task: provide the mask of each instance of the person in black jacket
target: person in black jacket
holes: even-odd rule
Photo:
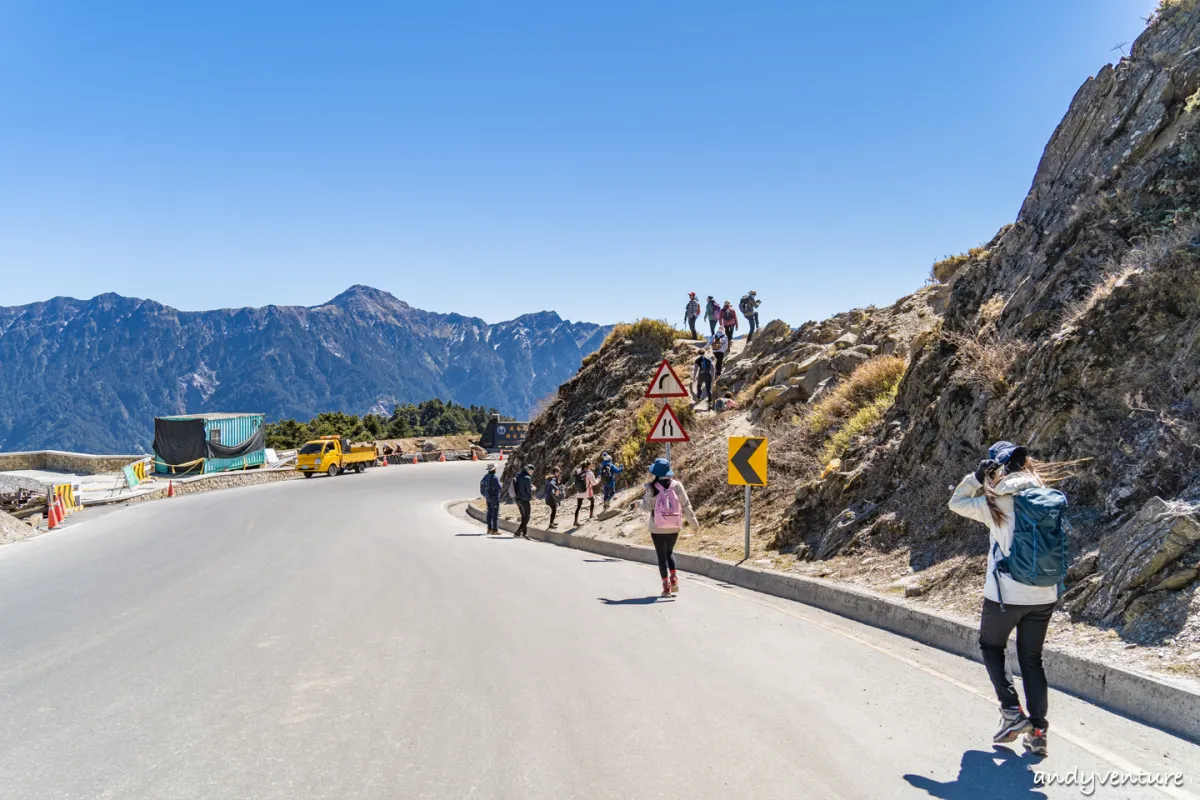
[[[498,528],[500,499],[502,488],[501,483],[496,474],[496,463],[490,463],[480,486],[481,495],[485,498],[487,506],[486,519],[487,533],[491,535],[499,535],[499,526]]]
[[[562,498],[563,489],[561,483],[561,467],[556,467],[546,478],[544,486],[545,501],[550,510],[549,529],[554,529],[558,526],[555,520],[559,503]]]
[[[518,538],[528,538],[527,527],[531,512],[531,503],[534,491],[531,477],[535,467],[531,463],[518,473],[514,480],[514,498],[520,513],[520,524],[514,536]]]

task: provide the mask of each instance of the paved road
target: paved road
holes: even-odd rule
[[[541,544],[480,536],[479,526],[444,513],[442,501],[474,494],[480,464],[431,464],[192,496],[133,506],[0,550],[0,797],[9,798],[527,798],[1037,798],[1029,761],[989,745],[994,716],[981,667],[816,610],[688,578],[678,601],[654,602],[658,576],[648,568]],[[1056,694],[1053,703],[1054,750],[1044,769],[1188,771],[1187,791],[1198,792],[1200,748]],[[1139,790],[1100,791],[1095,796],[1164,796]],[[1079,789],[1057,788],[1048,797],[1080,797]]]

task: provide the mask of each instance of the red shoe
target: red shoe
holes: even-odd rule
[[[673,595],[679,593],[679,582],[676,573],[673,569],[670,573],[669,582],[670,590]]]
[[[668,578],[662,578],[662,591],[661,598],[670,598],[672,595],[670,582]]]

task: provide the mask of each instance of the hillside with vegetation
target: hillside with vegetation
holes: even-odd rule
[[[863,308],[796,328],[776,320],[732,360],[718,390],[735,393],[740,408],[721,415],[689,402],[691,443],[674,447],[676,465],[697,505],[703,528],[680,541],[682,548],[740,560],[740,490],[725,484],[726,436],[750,434],[770,436],[771,485],[756,493],[753,560],[787,570],[853,583],[967,617],[976,613],[985,564],[986,530],[947,511],[949,491],[997,439],[1024,441],[1041,460],[1078,462],[1062,487],[1070,497],[1072,564],[1053,636],[1153,668],[1200,677],[1200,11],[1194,0],[1164,3],[1125,59],[1104,68],[1081,87],[1047,146],[1018,218],[978,248],[934,265],[929,286],[885,309]],[[640,444],[647,409],[641,393],[656,361],[665,355],[685,371],[694,355],[694,346],[643,324],[609,339],[534,422],[516,463],[571,464],[608,450],[621,453],[636,479],[657,450]],[[638,536],[632,514],[592,526],[596,535]]]

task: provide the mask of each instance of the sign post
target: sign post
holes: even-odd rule
[[[767,449],[768,440],[764,437],[728,437],[728,484],[733,485],[741,485],[745,486],[744,537],[744,559],[750,559],[751,493],[751,486],[767,486]]]
[[[671,443],[675,441],[690,441],[687,433],[669,405],[669,398],[689,397],[690,393],[684,386],[682,381],[665,357],[660,363],[644,395],[647,399],[662,399],[664,403],[646,441],[665,443],[666,457],[670,461],[671,453]]]

